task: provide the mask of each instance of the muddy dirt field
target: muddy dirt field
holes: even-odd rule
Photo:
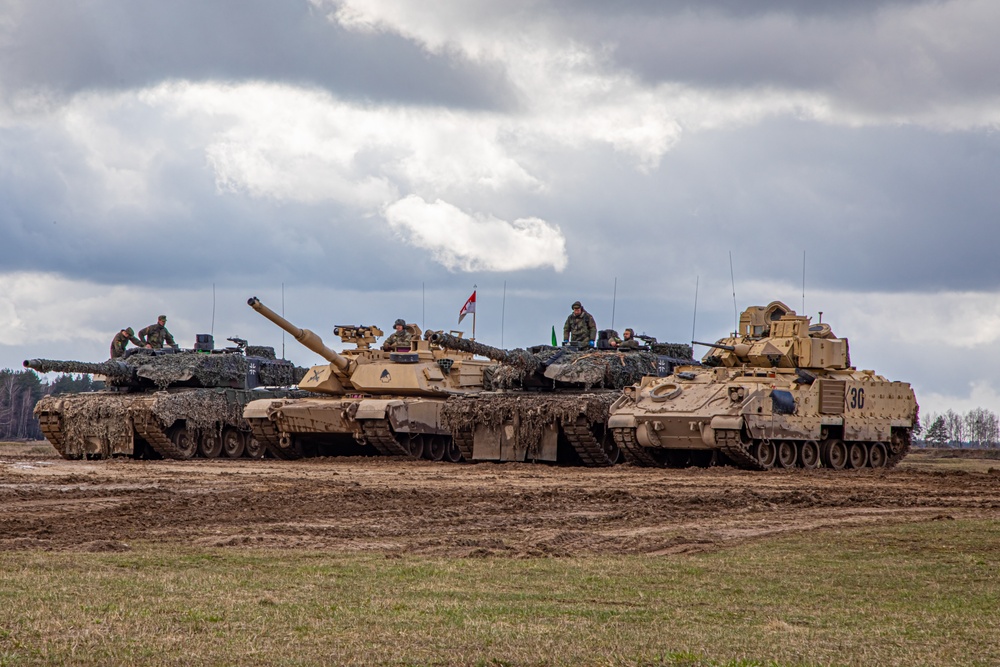
[[[522,464],[453,465],[423,461],[408,462],[376,458],[325,458],[300,461],[64,461],[44,444],[0,446],[0,550],[124,551],[141,541],[201,546],[305,549],[441,557],[507,556],[511,557],[678,553],[709,550],[788,531],[812,531],[834,527],[972,518],[1000,518],[1000,461],[963,461],[961,468],[946,460],[912,453],[898,469],[887,471],[746,472],[727,468],[656,470],[620,466],[606,470]]]

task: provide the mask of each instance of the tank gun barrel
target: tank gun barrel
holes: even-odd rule
[[[736,347],[732,345],[729,345],[717,343],[709,343],[697,341],[692,341],[692,345],[699,345],[729,351],[736,351]]]
[[[102,362],[89,362],[66,360],[31,359],[23,361],[23,366],[43,373],[52,372],[104,375],[110,379],[121,381],[134,381],[136,377],[135,370],[127,363],[116,360],[109,360]]]
[[[347,371],[350,365],[350,361],[325,345],[321,337],[310,330],[297,327],[262,303],[257,297],[251,297],[248,301],[248,305],[263,316],[290,334],[302,345],[319,355],[342,371]]]
[[[465,352],[482,356],[498,362],[506,362],[511,361],[511,353],[502,349],[490,346],[442,332],[434,332],[429,334],[428,339],[431,342],[447,349]]]

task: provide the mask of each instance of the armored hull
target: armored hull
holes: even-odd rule
[[[635,464],[649,466],[676,466],[727,463],[748,469],[828,467],[834,469],[895,466],[907,453],[918,407],[910,384],[888,380],[870,370],[858,370],[850,365],[847,340],[836,338],[827,324],[813,325],[778,301],[767,306],[748,309],[741,318],[741,331],[712,345],[701,366],[679,367],[670,377],[648,377],[624,391],[611,408],[608,426],[625,456]]]
[[[45,436],[65,459],[125,457],[189,459],[195,456],[236,458],[245,456],[258,458],[264,455],[264,446],[254,438],[249,423],[242,418],[243,407],[256,398],[278,398],[296,395],[297,390],[275,386],[295,383],[304,371],[283,360],[276,360],[271,348],[253,347],[254,357],[245,354],[245,340],[240,347],[221,350],[136,350],[122,359],[96,363],[37,359],[24,361],[25,366],[43,372],[48,371],[103,374],[109,389],[96,392],[43,397],[36,406],[35,415]]]
[[[490,358],[499,364],[491,371],[490,386],[494,391],[450,400],[443,408],[445,425],[455,434],[455,440],[466,459],[485,461],[537,461],[567,463],[593,467],[613,465],[621,461],[621,449],[607,428],[609,409],[623,388],[644,377],[669,374],[676,362],[691,363],[689,348],[672,346],[670,350],[682,356],[670,357],[648,349],[629,352],[606,350],[561,348],[541,346],[525,350],[503,350],[436,332],[429,339],[446,348],[465,351]]]

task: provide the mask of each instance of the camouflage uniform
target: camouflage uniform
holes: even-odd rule
[[[639,344],[637,340],[633,336],[633,338],[624,339],[619,342],[617,349],[623,351],[633,351],[639,349]]]
[[[563,337],[564,341],[568,341],[580,345],[593,344],[597,337],[597,328],[596,323],[592,315],[582,308],[578,301],[572,305],[574,308],[578,307],[582,310],[579,316],[573,313],[568,316],[564,325],[564,333]]]
[[[147,343],[154,349],[163,349],[164,341],[169,345],[174,346],[175,342],[172,336],[165,326],[158,323],[150,325],[142,329],[138,332],[138,336],[144,347]]]
[[[120,330],[115,336],[111,344],[110,353],[110,358],[114,359],[122,357],[129,342],[138,347],[142,347],[143,343],[135,337],[132,328]]]
[[[388,337],[384,342],[382,346],[382,350],[387,351],[394,350],[398,347],[411,347],[412,335],[404,329],[404,330],[395,332]]]

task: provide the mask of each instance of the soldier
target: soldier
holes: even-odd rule
[[[634,335],[634,330],[630,328],[625,328],[622,339],[616,338],[611,339],[610,344],[612,347],[619,351],[631,351],[638,350],[640,346]]]
[[[176,347],[175,341],[165,325],[167,319],[165,315],[160,315],[157,320],[156,324],[150,325],[140,330],[138,334],[141,344],[150,349],[162,349],[165,342],[171,346]]]
[[[563,344],[572,343],[581,347],[585,346],[594,347],[597,334],[597,328],[596,323],[592,315],[583,309],[581,302],[577,301],[572,304],[572,312],[567,318],[564,327],[564,337]]]
[[[120,330],[113,339],[110,350],[110,359],[116,359],[122,357],[129,342],[138,347],[142,347],[143,343],[139,339],[135,337],[133,328],[128,327]]]
[[[412,336],[405,330],[406,322],[402,319],[397,319],[394,324],[395,332],[388,337],[384,342],[382,346],[382,351],[398,350],[401,348],[410,349]]]

